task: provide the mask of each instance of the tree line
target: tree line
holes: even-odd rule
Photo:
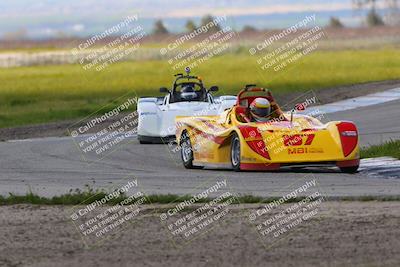
[[[398,3],[398,0],[351,0],[354,11],[368,10],[364,19],[364,24],[371,27],[376,26],[381,26],[386,24],[393,25],[400,25],[400,11]],[[202,17],[199,27],[193,20],[188,20],[185,25],[185,29],[187,32],[191,32],[204,25],[214,20],[213,16],[209,15]],[[165,34],[169,33],[162,20],[157,20],[154,25],[153,34]],[[338,17],[331,17],[328,24],[329,27],[340,28],[345,27]],[[243,27],[243,31],[256,31],[256,29],[252,26],[247,25]],[[384,9],[384,17],[377,12],[378,6]],[[218,27],[213,30],[220,30]]]

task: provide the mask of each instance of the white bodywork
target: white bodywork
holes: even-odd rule
[[[174,136],[176,131],[175,122],[175,116],[190,116],[213,115],[218,115],[226,109],[232,107],[236,102],[236,96],[227,95],[227,96],[214,97],[208,93],[207,102],[193,101],[170,103],[170,96],[169,94],[163,98],[152,97],[142,98],[139,99],[137,109],[139,115],[138,124],[138,136],[153,137],[163,137]]]

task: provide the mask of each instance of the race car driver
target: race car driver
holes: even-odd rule
[[[249,108],[250,121],[255,122],[268,122],[271,118],[271,105],[269,101],[267,99],[263,98],[255,98],[250,105]]]
[[[180,93],[181,100],[186,101],[190,101],[197,100],[198,96],[195,91],[193,87],[194,86],[187,85],[189,86],[185,86],[181,91],[181,95]]]

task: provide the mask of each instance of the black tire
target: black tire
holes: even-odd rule
[[[139,143],[142,144],[152,144],[152,142],[148,141],[139,140]]]
[[[240,156],[241,158],[240,151],[240,141],[239,137],[235,132],[232,136],[231,143],[231,147],[230,154],[231,164],[234,171],[240,171]]]
[[[341,172],[346,173],[356,173],[359,167],[359,165],[355,165],[357,166],[345,167],[340,167]]]
[[[193,156],[193,151],[191,142],[188,134],[186,131],[182,133],[181,138],[179,143],[181,152],[181,157],[184,167],[188,169],[194,169],[193,162],[194,157]]]

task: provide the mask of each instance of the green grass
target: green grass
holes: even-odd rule
[[[390,156],[395,158],[400,159],[400,140],[392,140],[390,141],[380,145],[376,145],[366,148],[361,149],[361,158],[368,158],[377,157]]]
[[[104,191],[96,191],[90,190],[84,191],[76,190],[72,192],[58,196],[51,197],[51,198],[39,196],[31,192],[24,195],[18,195],[10,194],[7,196],[0,196],[0,205],[28,204],[41,205],[78,205],[83,203],[87,205],[103,198],[108,194]],[[181,196],[172,194],[165,195],[150,195],[145,197],[147,201],[143,204],[166,204],[179,203],[192,198],[192,196],[188,195]],[[400,196],[394,196],[371,196],[349,197],[326,197],[325,201],[400,201]],[[234,200],[231,204],[261,204],[270,203],[279,199],[279,197],[264,197],[248,195],[241,195]],[[126,199],[126,195],[120,195],[120,197],[112,199],[106,203],[108,205],[115,205]],[[304,199],[304,197],[299,197],[289,200],[285,203],[293,203],[298,202]],[[195,203],[205,203],[211,201],[211,198],[206,198],[198,201]]]
[[[138,62],[124,62],[113,64],[101,72],[91,71],[86,71],[79,65],[40,66],[5,69],[0,69],[0,127],[7,127],[70,119],[82,118],[108,103],[113,99],[129,92],[135,92],[139,95],[158,95],[158,87],[171,85],[174,72],[165,60],[155,60]],[[236,94],[245,84],[254,83],[271,89],[276,94],[285,94],[296,91],[303,91],[348,84],[400,78],[400,54],[398,50],[391,48],[379,50],[318,51],[304,57],[286,69],[278,73],[262,71],[256,62],[256,58],[250,56],[245,52],[241,52],[215,57],[194,70],[194,74],[201,75],[207,86],[214,85],[219,85],[221,93]]]

